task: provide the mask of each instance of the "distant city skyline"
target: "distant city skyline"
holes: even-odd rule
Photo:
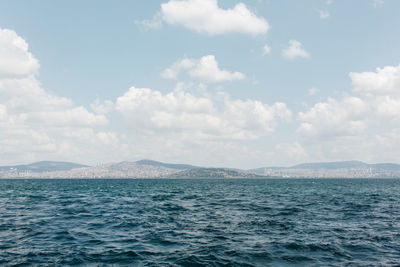
[[[200,178],[243,178],[400,178],[400,164],[387,163],[373,164],[369,164],[358,161],[325,162],[305,163],[289,167],[267,166],[251,169],[227,168],[212,168],[205,166],[196,166],[177,163],[167,163],[149,160],[139,160],[141,161],[131,162],[127,161],[101,164],[94,166],[88,166],[77,163],[50,161],[42,161],[26,165],[0,166],[0,179],[21,178],[35,178],[56,179],[61,178],[72,179],[79,178],[84,179],[101,178],[105,179],[112,178],[191,178],[195,179]]]
[[[400,162],[400,37],[398,33],[400,2],[393,0],[359,0],[351,1],[328,0],[302,1],[288,0],[278,1],[266,0],[250,1],[218,0],[111,1],[34,1],[22,0],[0,2],[0,165],[24,164],[42,160],[69,161],[92,165],[102,163],[148,159],[212,167],[253,168],[264,166],[288,166],[306,162],[357,160],[368,162]]]

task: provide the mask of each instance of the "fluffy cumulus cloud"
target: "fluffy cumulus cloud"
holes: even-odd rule
[[[45,92],[36,78],[39,68],[38,60],[32,55],[25,40],[20,37],[15,31],[0,28],[0,150],[3,159],[6,155],[8,160],[25,161],[42,159],[47,156],[56,157],[62,157],[63,154],[72,157],[74,148],[76,149],[75,156],[83,153],[82,148],[89,143],[101,142],[106,139],[104,134],[100,135],[92,129],[106,125],[108,121],[104,115],[90,112],[84,107],[75,105],[70,99]],[[91,138],[87,139],[84,134],[80,140],[77,136],[71,137],[67,136],[68,132],[82,132],[82,130],[93,133]]]
[[[300,133],[308,135],[316,136],[316,135],[324,137],[332,136],[353,135],[357,135],[362,133],[366,126],[364,120],[365,116],[368,111],[368,104],[361,99],[356,97],[346,97],[340,101],[338,101],[330,97],[327,102],[321,102],[316,104],[308,111],[299,113],[299,120],[302,122],[297,131]]]
[[[265,164],[266,160],[272,159],[276,161],[278,156],[273,154],[274,144],[257,145],[256,143],[265,140],[271,140],[276,136],[277,128],[291,121],[292,113],[284,103],[278,102],[271,104],[267,104],[260,101],[248,99],[247,100],[233,99],[225,93],[219,92],[213,94],[209,92],[197,93],[183,90],[179,85],[175,90],[165,93],[147,88],[131,88],[117,99],[115,103],[116,109],[124,118],[127,139],[122,140],[124,148],[120,152],[127,157],[132,157],[132,150],[137,158],[150,158],[173,162],[186,162],[208,166],[240,166],[252,166]]]
[[[280,122],[291,120],[292,113],[284,103],[267,104],[260,101],[233,99],[221,91],[212,93],[204,91],[195,93],[178,85],[174,91],[166,93],[150,89],[133,87],[114,101],[97,99],[92,102],[89,110],[83,106],[76,105],[71,99],[50,93],[43,88],[37,78],[39,63],[31,53],[26,42],[13,31],[1,30],[0,35],[1,42],[0,50],[8,61],[0,70],[0,153],[2,164],[23,163],[46,159],[79,161],[85,163],[91,163],[141,158],[167,159],[161,155],[170,155],[168,161],[180,161],[184,158],[194,163],[202,157],[206,159],[213,158],[213,162],[220,165],[233,164],[240,158],[251,163],[249,156],[255,154],[245,144],[273,134]],[[191,78],[203,83],[213,83],[245,79],[245,75],[239,72],[232,72],[220,68],[214,56],[206,56],[199,59],[184,59],[177,62],[163,73],[167,78],[174,78],[184,71]],[[118,125],[119,132],[112,131],[106,115],[119,120],[119,115],[127,125]],[[203,151],[200,157],[197,151]],[[200,160],[200,164],[209,162]]]
[[[383,68],[378,68],[372,72],[354,72],[350,73],[353,89],[353,96],[348,94],[340,100],[329,97],[326,101],[317,103],[306,111],[298,113],[299,126],[297,132],[307,146],[307,152],[313,151],[315,158],[324,158],[328,160],[357,159],[373,161],[392,160],[398,161],[400,159],[395,152],[399,150],[398,141],[400,129],[398,125],[400,118],[400,66],[387,66]]]
[[[213,55],[209,55],[203,57],[199,59],[193,59],[185,58],[177,61],[171,66],[163,71],[161,74],[162,77],[170,79],[176,79],[181,72],[186,71],[189,76],[196,79],[201,82],[206,83],[214,83],[239,80],[245,79],[245,75],[240,72],[232,72],[225,70],[221,70],[217,61]]]
[[[375,72],[365,72],[359,73],[351,72],[350,76],[353,85],[354,91],[366,94],[375,95],[400,95],[400,65],[396,66],[387,66],[383,68],[377,68]]]
[[[39,67],[39,63],[35,58],[28,50],[28,44],[19,36],[13,31],[8,29],[0,29],[0,78],[12,78],[23,77],[35,74],[37,74]]]
[[[396,66],[387,66],[383,68],[377,68],[375,72],[350,73],[350,77],[352,81],[354,91],[363,95],[364,98],[368,101],[375,111],[375,114],[381,116],[389,118],[400,119],[400,65]]]
[[[268,104],[258,100],[246,99],[233,99],[223,91],[191,90],[179,84],[176,89],[167,93],[147,88],[131,88],[113,101],[95,99],[89,109],[75,104],[71,99],[50,93],[43,88],[37,78],[39,63],[29,50],[28,43],[12,30],[0,30],[0,156],[3,164],[47,159],[83,161],[84,157],[98,162],[145,158],[151,158],[168,161],[184,161],[197,164],[208,164],[212,161],[221,166],[235,166],[239,161],[250,166],[267,162],[292,162],[353,159],[372,161],[399,161],[400,139],[400,65],[383,67],[363,72],[353,72],[349,74],[353,89],[339,98],[328,97],[296,114],[294,124],[285,124],[292,121],[292,112],[284,103],[278,102]],[[202,84],[219,83],[245,79],[244,73],[227,70],[221,67],[213,54],[196,59],[183,57],[161,73],[164,78],[177,79],[183,75]],[[204,5],[209,12],[210,5],[224,16],[240,9],[240,4],[233,9],[223,10],[219,8],[216,1],[171,1],[163,5],[175,7],[182,5],[198,5],[200,15],[205,12],[199,8]],[[300,57],[306,58],[311,56],[297,40],[291,40],[283,55],[290,59]],[[111,130],[108,118],[116,118],[116,124],[122,121],[125,125],[117,125],[118,133]],[[314,96],[319,90],[312,87],[307,93]],[[276,131],[282,123],[287,131]]]
[[[30,123],[34,123],[42,125],[79,126],[84,126],[103,125],[107,123],[107,120],[104,116],[91,113],[85,108],[81,106],[75,106],[70,99],[53,95],[46,92],[41,88],[39,82],[33,77],[25,77],[27,78],[9,79],[0,79],[0,93],[2,96],[2,102],[5,103],[9,111],[13,114],[18,114],[18,116],[23,117],[25,122]]]
[[[114,103],[113,102],[109,100],[105,100],[105,101],[101,103],[99,99],[96,99],[90,106],[93,111],[98,114],[107,114],[112,111],[114,107]]]
[[[301,43],[302,42],[300,42],[296,40],[290,40],[289,42],[289,46],[285,49],[282,51],[282,55],[286,58],[290,59],[299,58],[310,58],[310,56],[309,52],[306,51]]]
[[[218,0],[170,0],[170,1],[161,5],[161,13],[163,20],[172,25],[180,25],[200,33],[206,33],[212,35],[231,33],[237,33],[253,35],[265,34],[269,28],[268,22],[264,18],[259,17],[248,9],[244,3],[239,3],[230,9],[223,9],[218,6]]]
[[[124,115],[130,123],[134,125],[136,130],[140,129],[144,131],[156,132],[160,134],[173,132],[179,135],[189,135],[198,140],[226,139],[231,140],[242,140],[255,139],[274,131],[279,120],[288,120],[291,116],[291,112],[284,103],[276,103],[272,105],[268,105],[259,101],[251,100],[231,100],[228,96],[224,95],[214,98],[203,96],[198,96],[179,90],[164,94],[158,91],[145,88],[138,88],[132,87],[123,95],[116,100],[116,109]]]
[[[306,112],[300,112],[298,116],[301,124],[297,132],[310,135],[334,136],[353,135],[359,135],[363,134],[365,129],[393,120],[400,120],[400,65],[396,66],[387,66],[382,68],[378,68],[372,72],[351,72],[349,75],[352,82],[353,92],[359,96],[346,96],[341,100],[337,100],[330,98],[325,102],[320,102],[316,104]]]

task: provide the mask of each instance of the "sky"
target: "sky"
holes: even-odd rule
[[[248,0],[202,0],[104,1],[0,0],[0,165],[29,163],[42,160],[70,161],[93,165],[102,163],[146,159],[215,167],[253,168],[264,166],[288,166],[304,162],[359,160],[370,163],[387,162],[400,163],[400,1],[394,0]]]

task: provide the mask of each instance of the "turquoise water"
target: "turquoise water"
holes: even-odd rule
[[[0,265],[13,266],[243,266],[400,266],[400,180],[390,179],[311,179],[219,180],[203,179],[189,180],[133,179],[129,180],[0,180]]]

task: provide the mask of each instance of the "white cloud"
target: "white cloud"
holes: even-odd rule
[[[34,74],[37,74],[39,67],[39,63],[34,57],[28,50],[28,44],[12,30],[6,29],[0,29],[0,78],[9,78],[22,77]]]
[[[187,93],[190,90],[179,90],[166,94],[149,89],[131,88],[129,92],[119,98],[119,111],[125,115],[127,126],[132,128],[131,138],[136,140],[132,147],[140,147],[144,156],[152,149],[173,155],[178,159],[184,157],[198,162],[198,158],[190,151],[209,151],[201,154],[205,158],[212,156],[213,160],[227,164],[237,161],[238,157],[230,154],[240,154],[244,162],[251,158],[251,164],[264,165],[257,158],[264,158],[264,162],[287,163],[310,161],[348,160],[355,159],[367,161],[393,161],[400,160],[398,154],[400,137],[398,123],[400,119],[400,87],[397,80],[398,66],[388,66],[372,72],[351,73],[353,92],[349,92],[340,98],[329,98],[314,105],[297,114],[297,125],[289,125],[297,128],[295,132],[276,131],[280,121],[290,119],[290,110],[283,104],[267,105],[259,101],[251,100],[232,100],[221,92],[212,95],[206,94],[199,96]],[[310,88],[309,93],[314,94],[318,93],[318,88]],[[182,64],[192,66],[186,70],[194,68],[194,64]],[[222,154],[229,155],[224,160]]]
[[[163,20],[172,25],[180,25],[200,33],[207,33],[211,35],[230,33],[237,33],[254,35],[265,34],[269,28],[269,24],[264,18],[258,17],[246,7],[245,3],[239,3],[231,9],[221,9],[218,5],[218,0],[170,0],[170,1],[161,5],[161,12]]]
[[[289,59],[300,58],[309,58],[310,56],[310,54],[304,49],[302,44],[299,41],[295,40],[290,40],[289,43],[289,47],[283,50],[282,53],[283,56]]]
[[[230,72],[226,70],[221,70],[218,63],[213,55],[203,56],[203,57],[199,59],[193,59],[185,58],[177,61],[171,66],[163,71],[161,74],[162,77],[170,79],[176,79],[179,74],[185,69],[190,77],[195,78],[201,82],[208,83],[214,83],[239,80],[245,79],[245,75],[240,72]]]
[[[97,146],[99,142],[106,142],[106,136],[93,130],[93,127],[102,127],[108,123],[108,119],[102,114],[91,113],[85,107],[75,105],[70,99],[45,92],[36,77],[39,69],[39,63],[29,51],[27,42],[11,30],[0,29],[0,148],[0,157],[3,163],[8,161],[9,163],[26,162],[47,159],[74,159],[79,156],[89,155],[93,153],[93,147]],[[90,138],[86,138],[85,132],[91,133]],[[68,136],[68,132],[74,132],[75,136]],[[108,149],[106,144],[99,150]]]
[[[110,112],[114,108],[114,104],[112,101],[108,100],[105,100],[102,104],[99,99],[96,99],[90,106],[93,111],[98,114],[106,114]]]
[[[204,96],[197,97],[183,91],[174,91],[164,95],[160,92],[146,88],[138,88],[132,87],[123,95],[116,100],[116,110],[122,113],[130,122],[134,123],[136,129],[140,129],[144,131],[155,131],[160,134],[163,132],[174,132],[179,134],[188,135],[198,139],[221,139],[238,140],[255,139],[274,131],[278,120],[282,119],[286,120],[291,118],[291,111],[282,103],[276,103],[270,106],[259,101],[251,100],[232,100],[226,96],[213,100],[212,98]]]
[[[92,125],[104,125],[109,121],[102,115],[98,115],[91,113],[85,108],[81,106],[75,106],[70,99],[49,94],[42,89],[39,83],[34,77],[31,76],[26,78],[10,79],[5,78],[0,80],[0,92],[2,95],[2,101],[7,107],[10,112],[24,118],[27,123],[34,123],[44,125],[65,125],[69,126]]]
[[[192,68],[195,67],[196,63],[196,61],[195,59],[191,59],[185,58],[180,60],[179,60],[176,62],[171,66],[163,71],[161,74],[162,77],[168,79],[176,79],[182,70],[187,70]]]
[[[184,74],[201,82],[204,87],[195,94],[188,88],[183,88],[187,84],[180,83],[174,91],[166,93],[150,89],[132,87],[115,101],[96,99],[88,108],[75,104],[71,99],[50,93],[43,88],[36,76],[39,70],[39,63],[31,53],[26,42],[14,32],[9,30],[0,30],[0,58],[8,60],[0,62],[0,157],[5,161],[23,162],[46,159],[77,159],[90,158],[94,161],[108,159],[112,161],[143,158],[159,158],[168,154],[168,160],[182,161],[182,157],[195,164],[210,163],[209,158],[222,165],[237,164],[239,158],[248,164],[261,164],[259,159],[296,161],[357,159],[368,160],[388,160],[399,159],[400,137],[398,123],[400,119],[400,65],[378,68],[374,71],[349,73],[354,90],[341,98],[328,98],[297,114],[297,125],[288,125],[297,128],[297,132],[290,133],[283,131],[274,135],[280,124],[291,119],[292,113],[283,102],[268,104],[255,100],[232,99],[222,92],[207,92],[205,84],[244,79],[244,73],[228,71],[219,65],[215,57],[211,55],[196,59],[186,58],[179,60],[161,74],[164,78],[175,79]],[[111,111],[118,111],[109,115],[122,116],[126,125],[118,125],[119,134],[107,128],[107,116]],[[298,52],[290,51],[288,58],[301,57]],[[312,88],[307,92],[311,95],[318,93],[318,88]]]
[[[317,103],[305,112],[299,112],[298,117],[300,124],[297,130],[303,146],[311,157],[318,160],[333,160],[356,159],[368,161],[396,161],[400,160],[397,152],[400,148],[398,145],[400,127],[398,125],[400,118],[400,99],[399,66],[387,66],[383,68],[377,68],[375,72],[350,73],[353,85],[353,92],[358,96],[346,96],[339,100],[331,98],[324,102]]]
[[[326,19],[330,17],[330,15],[329,11],[325,10],[316,9],[318,10],[316,10],[318,13],[320,18],[322,19]]]
[[[0,52],[5,60],[0,60],[0,86],[1,102],[6,106],[10,116],[17,116],[22,119],[27,123],[35,123],[45,125],[90,125],[103,124],[107,123],[107,119],[101,115],[96,115],[89,112],[83,107],[74,106],[71,100],[66,98],[53,95],[48,93],[42,88],[35,76],[39,68],[39,63],[28,50],[28,44],[12,30],[0,30]]]
[[[388,96],[381,96],[383,97],[378,97],[370,101],[374,104],[377,114],[387,117],[390,117],[400,119],[400,98],[397,97],[395,98]]]
[[[400,95],[400,65],[393,67],[394,66],[389,66],[382,68],[377,68],[375,72],[363,72],[359,73],[351,72],[350,76],[353,85],[354,91],[366,94],[377,95]]]
[[[387,66],[383,68],[377,68],[375,72],[365,72],[357,73],[353,72],[349,74],[352,81],[354,92],[361,93],[374,109],[376,114],[382,116],[400,119],[400,65],[396,66]]]
[[[306,112],[301,112],[297,115],[302,124],[296,131],[302,134],[313,136],[320,136],[324,137],[331,136],[338,136],[357,135],[362,133],[366,126],[364,120],[369,110],[369,107],[367,103],[361,99],[356,97],[346,97],[340,101],[330,98],[329,98],[327,102],[321,102],[314,105],[311,109]]]
[[[267,44],[265,44],[263,48],[263,55],[266,55],[271,53],[271,47]]]
[[[197,65],[193,69],[189,70],[189,74],[193,77],[205,82],[211,83],[229,81],[241,80],[245,78],[245,74],[238,72],[231,72],[224,70],[219,69],[218,63],[213,55],[209,55],[201,58]]]

